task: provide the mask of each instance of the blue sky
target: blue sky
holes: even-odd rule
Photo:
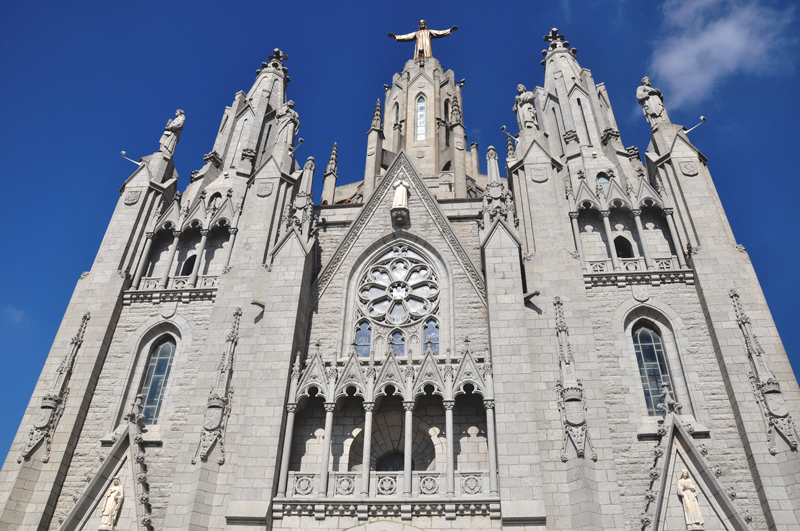
[[[383,97],[383,87],[413,54],[413,44],[392,42],[385,34],[414,32],[421,17],[435,30],[459,25],[459,32],[433,43],[433,54],[460,79],[467,78],[462,106],[468,139],[480,143],[482,155],[488,145],[505,146],[501,125],[516,127],[512,106],[518,82],[530,88],[543,83],[542,36],[556,26],[578,50],[580,66],[591,69],[595,80],[606,84],[624,144],[646,150],[650,132],[633,94],[644,74],[663,92],[672,122],[693,126],[702,113],[709,121],[690,134],[693,142],[709,159],[710,170],[738,241],[747,248],[796,372],[800,369],[800,328],[795,323],[800,295],[797,206],[785,200],[800,193],[796,157],[798,141],[798,14],[795,3],[751,0],[568,1],[424,2],[282,2],[228,3],[199,0],[192,2],[96,2],[64,3],[4,2],[0,10],[0,55],[3,81],[0,85],[0,177],[6,192],[5,235],[0,271],[5,287],[0,293],[0,354],[5,363],[0,379],[6,403],[0,430],[0,455],[7,454],[78,277],[91,265],[124,181],[136,167],[118,156],[122,149],[133,159],[155,152],[164,125],[178,107],[186,111],[186,124],[175,158],[183,188],[211,148],[224,110],[239,90],[248,91],[262,62],[279,46],[289,55],[289,94],[301,119],[299,158],[314,156],[323,168],[334,141],[338,142],[340,184],[363,178],[366,137],[376,99]],[[322,182],[314,187],[318,199]]]

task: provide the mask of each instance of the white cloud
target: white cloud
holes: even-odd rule
[[[781,60],[783,48],[796,40],[789,32],[789,27],[794,18],[794,6],[781,10],[764,5],[758,0],[666,0],[662,7],[664,18],[661,38],[657,40],[649,66],[654,85],[661,86],[670,109],[697,102],[709,97],[733,74],[749,74],[768,75],[777,73],[781,67],[791,67]]]
[[[5,317],[9,320],[14,323],[21,323],[25,317],[25,310],[20,310],[10,305],[6,305],[2,310]]]

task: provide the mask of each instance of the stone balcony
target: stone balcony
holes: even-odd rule
[[[177,301],[182,302],[189,302],[197,300],[215,300],[216,292],[220,277],[216,275],[198,276],[196,287],[189,287],[190,276],[181,276],[169,277],[166,288],[159,288],[160,277],[145,277],[141,278],[139,290],[130,289],[124,293],[123,304],[129,304],[133,302],[149,302],[156,303]]]
[[[602,260],[587,260],[584,275],[584,281],[586,289],[594,287],[615,285],[620,288],[633,284],[642,284],[659,285],[663,283],[684,283],[690,285],[694,284],[693,270],[687,268],[681,269],[676,256],[652,258],[654,270],[648,270],[645,263],[644,257],[619,259],[621,270],[615,272],[610,258]]]
[[[371,516],[399,516],[407,520],[416,515],[439,515],[454,519],[458,515],[480,515],[500,518],[500,497],[490,495],[489,478],[488,472],[454,472],[454,495],[447,496],[446,477],[445,472],[429,471],[413,471],[412,475],[411,496],[405,496],[404,473],[371,471],[367,496],[362,498],[362,472],[329,472],[324,496],[318,487],[320,479],[319,474],[303,472],[289,471],[286,497],[273,499],[273,519],[291,515],[314,515],[318,520],[330,516],[356,516],[360,519],[366,519]]]

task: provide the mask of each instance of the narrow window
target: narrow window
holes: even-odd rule
[[[426,136],[425,134],[426,116],[426,103],[424,97],[420,96],[417,102],[417,130],[416,141],[424,141]]]
[[[584,109],[580,98],[578,98],[577,103],[580,110],[588,144],[592,146],[591,140],[588,129],[588,124],[586,118]]]
[[[427,353],[428,347],[433,351],[434,355],[439,355],[439,331],[438,324],[434,319],[430,319],[425,323],[424,334],[424,348]]]
[[[450,126],[449,128],[450,120],[450,104],[449,100],[446,100],[444,106],[444,111],[445,133],[445,146],[450,146]]]
[[[601,186],[604,194],[607,195],[610,182],[609,176],[602,172],[597,175],[597,181]]]
[[[393,343],[392,348],[396,356],[401,357],[405,355],[405,340],[403,334],[399,331],[394,331],[391,336]]]
[[[394,108],[394,124],[398,124],[399,122],[399,103],[395,103]]]
[[[193,256],[188,257],[183,264],[181,269],[180,276],[188,276],[192,273],[197,257],[196,255],[191,255]]]
[[[614,239],[614,245],[618,258],[634,258],[632,246],[628,239],[622,236],[619,236]]]
[[[168,338],[156,346],[151,355],[145,380],[142,388],[144,424],[149,425],[156,425],[159,414],[176,347],[175,340]]]
[[[356,353],[358,357],[370,357],[371,337],[371,331],[368,322],[361,322],[356,329]]]
[[[559,124],[558,118],[555,107],[551,107],[552,113],[552,118],[556,129],[558,146],[561,155],[565,154],[564,153],[562,142],[563,136],[562,138],[561,128]]]
[[[646,325],[641,325],[633,330],[633,341],[649,416],[655,416],[658,412],[656,406],[664,400],[659,396],[663,393],[661,387],[663,383],[668,384],[670,391],[674,394],[670,377],[667,368],[662,339],[655,329]]]

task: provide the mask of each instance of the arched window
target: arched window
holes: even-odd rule
[[[192,272],[197,259],[197,255],[192,255],[186,259],[183,264],[181,269],[180,276],[189,276]]]
[[[145,379],[142,387],[144,424],[149,425],[156,425],[163,400],[164,393],[168,379],[176,348],[176,342],[169,337],[156,344],[151,354]]]
[[[444,104],[444,111],[445,133],[445,146],[450,146],[450,126],[449,128],[450,120],[450,101],[446,100]]]
[[[623,236],[619,236],[614,239],[614,245],[616,252],[618,258],[634,258],[632,246],[629,240]]]
[[[420,96],[417,101],[417,126],[416,141],[424,141],[426,137],[425,131],[426,125],[426,104],[424,96]]]
[[[214,193],[211,197],[208,202],[208,209],[218,209],[220,206],[222,202],[221,195],[220,193]]]
[[[397,450],[391,450],[379,458],[376,462],[375,470],[380,472],[399,471],[404,471],[404,452]],[[412,462],[412,471],[413,469],[413,460]]]
[[[391,334],[392,344],[392,349],[397,357],[401,357],[405,355],[405,340],[404,336],[402,332],[398,330],[399,331],[395,331]]]
[[[430,319],[425,323],[424,332],[424,348],[427,352],[429,345],[435,356],[439,354],[439,329],[438,324],[435,319]]]
[[[674,397],[674,390],[667,366],[662,339],[660,335],[653,326],[648,323],[644,323],[635,327],[632,334],[642,384],[649,416],[655,416],[658,412],[656,406],[663,401],[660,397],[662,393],[662,384],[667,383]]]
[[[400,119],[399,116],[399,103],[395,103],[394,106],[393,114],[394,118],[394,124],[398,124]]]
[[[597,181],[601,186],[604,194],[608,195],[608,190],[610,182],[609,176],[602,172],[597,175]]]
[[[357,326],[355,338],[356,347],[356,353],[358,357],[370,357],[371,337],[371,332],[369,324],[366,322],[362,322]]]

